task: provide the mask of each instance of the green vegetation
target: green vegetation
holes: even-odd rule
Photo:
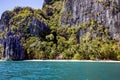
[[[58,28],[57,32],[58,36],[57,42],[58,40],[57,47],[58,51],[56,51],[63,54],[63,58],[66,59],[89,59],[94,60],[103,59],[101,60],[106,59],[111,59],[115,60],[119,59],[119,44],[109,36],[109,34],[107,28],[105,29],[103,28],[105,27],[99,24],[94,21],[90,21],[92,22],[87,23],[89,22],[79,25],[81,26],[75,27],[62,27]],[[81,28],[83,32],[85,30],[87,29],[88,30],[87,33],[83,34],[83,38],[82,36],[79,40],[79,38],[77,38],[76,34]],[[97,29],[95,29],[96,26],[94,25],[97,25]]]
[[[63,1],[59,0],[58,1],[54,0],[54,1],[50,3],[53,5],[45,5],[43,9],[44,10],[37,10],[27,7],[25,8],[17,7],[12,11],[8,11],[8,15],[10,12],[10,17],[11,19],[9,21],[11,30],[14,32],[19,34],[22,35],[22,39],[21,41],[23,45],[27,55],[26,59],[56,59],[56,57],[60,54],[61,54],[63,59],[67,59],[90,60],[110,60],[108,59],[116,60],[120,60],[120,52],[119,47],[120,49],[120,43],[115,41],[109,34],[109,28],[101,24],[101,21],[97,21],[91,20],[90,22],[86,22],[75,27],[73,26],[65,27],[67,26],[60,26],[59,21],[61,14],[61,6],[64,6]],[[29,28],[31,24],[35,26],[33,30],[37,31],[36,27],[42,27],[36,24],[32,24],[32,21],[34,18],[45,23],[49,25],[50,29],[49,35],[47,32],[43,33],[41,33],[38,35],[31,35],[29,29]],[[100,2],[102,2],[102,0],[97,0]],[[68,13],[71,15],[71,12]],[[84,13],[87,14],[87,12]],[[1,50],[1,46],[0,48]]]
[[[26,45],[24,45],[27,51],[27,52],[29,59],[33,58],[40,59],[56,59],[56,57],[58,54],[62,54],[63,55],[63,59],[72,59],[85,60],[83,59],[90,60],[110,60],[108,59],[116,60],[120,60],[120,53],[119,46],[120,44],[118,43],[108,35],[108,33],[107,29],[103,30],[104,26],[103,26],[99,24],[94,21],[90,21],[92,22],[81,24],[80,26],[76,27],[60,27],[55,31],[51,31],[51,34],[47,35],[45,41],[42,41],[40,38],[36,37],[31,37],[27,40]],[[78,39],[76,33],[81,29],[85,29],[89,30],[88,32],[83,35],[83,37],[79,38]],[[94,29],[94,25],[98,25],[97,29],[95,31]],[[57,35],[54,35],[53,32],[56,32]],[[96,36],[99,34],[100,36]],[[90,26],[87,28],[85,27]],[[100,35],[101,33],[103,36]],[[93,33],[91,32],[92,30],[93,32]],[[99,30],[99,33],[98,32]]]

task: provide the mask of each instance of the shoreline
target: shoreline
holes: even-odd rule
[[[116,63],[120,63],[120,61],[108,60],[22,60],[25,61],[33,61],[34,63],[34,61],[38,62],[36,61],[41,62],[109,62],[113,63],[111,62]]]
[[[100,62],[113,63],[120,63],[120,61],[110,60],[38,60],[34,59],[32,60],[19,60],[21,61],[25,61],[38,62]],[[7,60],[0,60],[0,62],[5,62],[3,61],[7,62]]]

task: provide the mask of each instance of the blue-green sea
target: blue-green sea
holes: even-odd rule
[[[0,62],[0,80],[120,80],[120,63],[108,63],[100,62],[102,63],[96,62],[48,62],[28,61],[7,61],[5,62]]]

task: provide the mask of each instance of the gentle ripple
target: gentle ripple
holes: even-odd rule
[[[100,63],[96,62],[91,63],[87,62],[39,62],[23,61],[19,61],[17,62],[0,62],[0,80],[120,80],[120,63]]]

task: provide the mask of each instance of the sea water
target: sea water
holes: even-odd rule
[[[1,62],[0,63],[0,80],[120,80],[120,63],[116,63],[96,62],[50,62],[46,61],[41,62],[37,61],[3,61]]]

